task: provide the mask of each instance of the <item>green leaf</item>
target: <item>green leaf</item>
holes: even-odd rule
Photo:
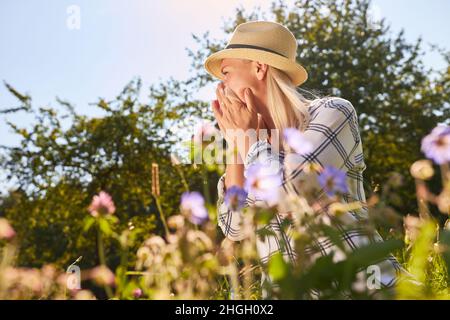
[[[448,230],[443,230],[442,232],[441,230],[440,236],[441,246],[442,244],[444,245],[443,248],[444,250],[442,254],[447,266],[448,279],[450,279],[450,231]],[[447,222],[449,221],[448,219]]]
[[[265,238],[268,236],[276,236],[276,233],[272,230],[266,227],[265,227],[258,229],[256,232],[257,236],[262,240],[260,241],[265,241]]]
[[[281,253],[279,252],[278,252],[269,258],[268,270],[270,275],[274,280],[278,281],[282,279],[286,276],[287,276],[288,272],[289,269],[287,264],[284,260]]]
[[[84,222],[83,231],[86,232],[90,229],[95,222],[96,220],[95,218],[91,216],[87,216],[84,220]]]
[[[98,221],[99,225],[99,227],[102,233],[108,236],[112,234],[113,233],[109,222],[107,219],[100,218]]]
[[[354,250],[349,256],[347,260],[351,260],[354,265],[358,267],[365,267],[382,259],[388,256],[392,252],[397,249],[401,248],[403,245],[403,241],[396,239],[392,239],[383,241],[379,242],[375,242],[361,247]]]

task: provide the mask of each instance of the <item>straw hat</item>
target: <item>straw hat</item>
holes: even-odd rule
[[[275,22],[263,21],[250,21],[237,26],[232,35],[225,49],[212,54],[204,61],[204,66],[208,73],[221,80],[225,80],[220,70],[221,60],[225,58],[234,58],[247,59],[270,65],[284,71],[291,79],[295,86],[299,86],[306,81],[308,76],[305,68],[296,62],[297,48],[297,42],[295,37],[290,30],[281,24]]]

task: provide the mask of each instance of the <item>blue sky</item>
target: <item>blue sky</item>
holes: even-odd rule
[[[194,46],[191,34],[202,34],[209,29],[212,37],[223,38],[221,28],[225,19],[232,16],[235,9],[239,4],[249,9],[257,5],[264,9],[269,7],[272,1],[250,0],[213,1],[209,0],[132,0],[128,1],[112,0],[43,0],[37,1],[15,0],[1,0],[0,5],[0,79],[8,82],[21,92],[29,93],[32,97],[34,106],[56,105],[55,95],[73,103],[81,113],[94,116],[102,114],[95,107],[87,105],[101,97],[113,99],[133,77],[139,76],[143,80],[144,90],[149,84],[170,78],[184,79],[189,75],[190,61],[184,48]],[[421,35],[426,42],[436,43],[450,50],[450,18],[450,0],[373,0],[373,11],[375,17],[385,17],[395,32],[405,28],[406,37],[412,41]],[[24,126],[31,120],[22,114],[15,116],[0,116],[0,145],[16,145],[18,140],[5,124],[5,118]],[[67,9],[71,4],[80,7],[80,30],[70,30],[67,26]],[[17,102],[0,84],[0,109],[16,106]],[[435,54],[427,54],[425,61],[428,66],[443,68],[443,61]],[[199,94],[206,99],[215,97],[212,86]]]

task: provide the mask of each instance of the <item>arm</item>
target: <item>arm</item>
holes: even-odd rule
[[[271,146],[268,142],[261,140],[254,144],[250,147],[244,163],[245,167],[243,175],[247,176],[247,171],[250,166],[258,162],[269,164],[282,176],[282,184],[277,191],[280,196],[280,202],[283,206],[286,197],[289,190],[299,194],[298,190],[291,188],[299,185],[306,178],[305,165],[312,163],[322,166],[330,165],[347,172],[355,168],[355,151],[361,147],[356,112],[352,104],[347,100],[335,97],[322,101],[316,105],[312,106],[311,120],[307,128],[303,133],[305,137],[314,147],[312,152],[304,155],[293,153],[284,154],[283,151],[279,154],[272,150]]]
[[[234,185],[236,185],[243,188],[245,180],[244,173],[245,168],[241,154],[247,154],[251,144],[250,140],[246,139],[243,141],[233,141],[229,146],[236,146],[238,152],[236,152],[231,162],[226,164],[226,171],[220,178],[217,186],[218,192],[218,200],[217,204],[218,212],[218,224],[221,228],[225,236],[234,241],[241,241],[245,236],[242,231],[241,226],[242,216],[242,212],[229,210],[227,206],[224,202],[225,193],[228,188]],[[260,117],[258,127],[258,138],[259,136],[259,129],[267,128]],[[255,201],[249,196],[246,200],[245,206],[248,206]],[[238,146],[237,143],[241,143]]]
[[[227,175],[229,173],[229,168],[227,165],[227,171],[220,177],[217,185],[218,195],[217,207],[218,213],[218,224],[225,236],[229,239],[233,241],[240,241],[245,238],[244,234],[241,227],[242,215],[242,211],[236,211],[230,210],[224,201],[225,194],[226,190],[225,182]],[[249,196],[247,198],[245,206],[249,205],[250,201]],[[243,166],[241,163],[242,169],[237,169],[243,171]],[[232,175],[235,173],[230,169]],[[230,186],[234,183],[232,181],[229,186]]]
[[[285,155],[272,153],[270,144],[261,140],[251,145],[246,158],[244,172],[253,164],[259,161],[273,165],[278,165],[283,178],[282,183],[277,190],[281,196],[280,203],[289,202],[285,188],[287,184],[297,185],[297,182],[305,181],[307,176],[303,166],[309,162],[315,163],[322,166],[331,165],[347,172],[352,171],[347,176],[354,188],[351,192],[359,199],[364,199],[364,193],[360,185],[365,164],[362,158],[362,150],[356,114],[353,106],[349,101],[333,97],[317,108],[318,112],[312,112],[312,119],[304,133],[307,139],[313,144],[314,148],[312,152],[304,156],[290,153]],[[341,237],[347,250],[354,250],[359,247],[383,240],[376,230],[372,237],[367,235],[367,231],[352,227],[344,229],[341,224],[339,228]],[[244,238],[238,223],[242,213],[230,211],[225,207],[220,207],[222,219],[220,223],[225,235],[230,239],[236,241]],[[376,263],[380,268],[382,276],[381,280],[382,286],[390,287],[395,283],[396,275],[402,270],[401,266],[393,256],[390,255]],[[318,248],[308,247],[310,253],[319,256],[342,250],[326,237],[314,239]],[[258,201],[253,197],[250,202],[249,194],[247,206]],[[347,216],[351,221],[355,221],[355,217],[349,212]],[[269,251],[281,250],[281,247],[272,247]]]
[[[244,165],[241,160],[240,162],[235,162],[227,164],[226,163],[225,180],[225,190],[234,185],[236,185],[242,188],[244,184]],[[239,155],[236,156],[240,157]]]
[[[225,236],[234,241],[239,241],[243,239],[244,235],[241,230],[242,212],[229,210],[224,201],[226,190],[233,185],[237,185],[242,188],[244,184],[244,165],[242,161],[234,161],[234,162],[226,164],[226,171],[220,178],[217,185],[218,195],[218,200],[217,204],[218,212],[218,224],[221,228]],[[240,159],[240,155],[236,153],[236,157],[234,160]],[[246,205],[247,207],[249,199],[247,197]]]
[[[314,146],[313,152],[304,156],[292,153],[286,154],[277,154],[271,150],[271,145],[265,140],[259,140],[250,146],[244,164],[244,175],[245,177],[248,167],[257,162],[262,162],[276,167],[283,178],[283,184],[275,191],[280,194],[280,207],[284,209],[287,202],[287,189],[288,182],[295,186],[305,178],[304,166],[311,161],[320,165],[332,165],[343,170],[350,169],[354,166],[352,155],[360,144],[360,140],[357,126],[355,110],[351,103],[346,100],[338,98],[331,98],[326,101],[324,105],[317,106],[317,112],[312,111],[312,118],[308,127],[304,132],[305,136]],[[244,238],[240,226],[242,212],[229,210],[223,200],[225,189],[225,174],[219,179],[218,188],[219,199],[218,204],[218,223],[225,235],[233,241],[239,241]],[[250,193],[246,202],[246,206],[253,204],[257,200]],[[290,164],[285,166],[285,162]]]

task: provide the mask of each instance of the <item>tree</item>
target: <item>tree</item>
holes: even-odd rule
[[[19,185],[0,203],[0,216],[6,216],[18,231],[21,248],[18,264],[28,266],[40,266],[46,263],[53,263],[66,267],[82,254],[84,264],[90,267],[97,264],[95,233],[84,234],[83,225],[92,196],[103,190],[111,194],[116,204],[117,214],[121,223],[118,229],[126,228],[128,223],[143,230],[141,240],[152,231],[163,233],[159,213],[152,195],[152,163],[157,163],[160,171],[161,206],[165,216],[178,212],[180,194],[186,188],[172,164],[170,155],[172,145],[180,139],[173,131],[172,122],[195,112],[187,109],[193,106],[198,108],[198,103],[176,104],[169,94],[171,90],[177,91],[180,100],[182,91],[175,81],[151,87],[149,104],[139,103],[138,98],[141,85],[140,80],[133,80],[114,101],[99,100],[94,105],[104,111],[105,115],[100,118],[89,118],[78,114],[69,102],[57,99],[58,103],[68,112],[62,115],[52,107],[33,109],[30,97],[22,94],[6,83],[7,88],[21,103],[20,107],[3,110],[3,113],[24,112],[34,114],[36,120],[31,129],[21,128],[8,121],[9,126],[23,138],[19,147],[2,146],[3,154],[0,166],[10,179],[17,181]],[[201,189],[202,182],[199,170],[189,166],[181,169],[192,187]],[[118,259],[113,242],[107,244],[108,256],[113,264]],[[69,120],[69,129],[64,129],[63,120]]]
[[[1,147],[0,168],[18,183],[17,189],[12,191],[0,202],[0,216],[6,216],[18,231],[22,248],[18,261],[23,265],[36,266],[51,262],[66,266],[83,254],[83,264],[96,265],[95,234],[83,234],[82,222],[92,196],[102,190],[109,192],[115,201],[122,228],[130,222],[144,230],[142,238],[155,227],[158,234],[163,232],[158,210],[151,194],[151,169],[153,161],[159,163],[161,188],[161,205],[165,214],[170,215],[178,211],[180,195],[186,188],[170,161],[170,155],[176,145],[186,139],[187,128],[192,127],[200,118],[212,120],[213,116],[207,102],[196,100],[192,94],[215,81],[204,71],[203,62],[208,55],[223,48],[230,34],[238,24],[250,20],[270,18],[287,26],[298,39],[299,48],[297,60],[309,70],[309,80],[299,90],[307,96],[310,90],[323,95],[339,95],[351,101],[357,110],[367,168],[365,172],[366,194],[370,195],[378,185],[384,185],[393,171],[403,175],[404,183],[397,198],[385,199],[403,214],[417,211],[414,195],[414,184],[409,175],[409,166],[421,157],[420,141],[438,122],[450,123],[450,53],[442,52],[449,66],[446,70],[437,71],[426,68],[421,61],[424,54],[421,40],[411,44],[406,41],[402,32],[394,36],[384,21],[372,22],[368,12],[370,0],[348,0],[342,1],[320,0],[306,0],[289,7],[281,1],[273,3],[269,14],[257,9],[248,13],[242,8],[237,8],[235,17],[226,22],[223,28],[227,39],[209,39],[209,31],[200,36],[193,35],[199,46],[187,51],[192,60],[192,76],[185,81],[173,79],[149,87],[149,103],[141,103],[138,98],[141,88],[140,80],[133,80],[114,101],[99,99],[94,105],[105,112],[102,118],[90,118],[77,114],[70,102],[56,99],[67,114],[61,115],[56,109],[48,107],[32,108],[31,97],[22,94],[6,83],[8,90],[20,101],[20,105],[0,111],[5,114],[27,112],[35,115],[36,121],[31,129],[20,128],[9,122],[12,129],[23,138],[19,147]],[[204,166],[181,166],[190,188],[215,195],[218,172],[207,172]],[[110,243],[106,246],[112,263],[116,260],[114,244]],[[431,190],[442,190],[437,179],[431,182]],[[69,121],[68,129],[64,128],[63,121]],[[209,182],[209,189],[204,187],[203,181]]]
[[[414,195],[414,184],[409,173],[409,167],[416,160],[423,157],[420,151],[421,138],[430,132],[437,123],[450,123],[450,90],[449,86],[450,68],[448,53],[442,52],[449,65],[446,70],[433,70],[424,66],[422,59],[424,54],[421,38],[411,44],[405,40],[403,30],[396,35],[392,34],[384,19],[380,21],[372,21],[369,12],[370,0],[346,0],[342,1],[322,0],[306,0],[297,2],[291,8],[282,1],[272,3],[270,19],[283,24],[292,31],[298,41],[298,50],[297,61],[304,65],[309,73],[309,79],[299,90],[307,96],[310,91],[324,95],[338,95],[352,102],[358,113],[365,160],[367,167],[364,175],[366,182],[366,194],[370,194],[387,181],[392,172],[399,172],[404,178],[404,183],[399,192],[401,198],[390,199],[391,204],[404,213],[417,211]],[[214,81],[204,70],[202,63],[208,55],[225,47],[227,41],[210,39],[207,31],[203,36],[193,35],[200,48],[189,51],[192,61],[192,69],[196,72],[190,81],[198,88],[203,87]],[[257,9],[248,13],[241,7],[236,10],[236,16],[225,22],[223,29],[228,38],[237,25],[244,22],[259,19],[268,19],[265,13]],[[432,189],[441,190],[437,179],[433,184]]]

